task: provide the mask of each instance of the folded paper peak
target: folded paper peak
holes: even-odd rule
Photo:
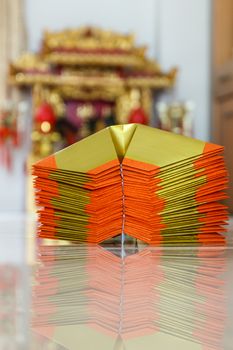
[[[88,172],[108,163],[111,166],[128,160],[150,164],[156,168],[168,165],[203,154],[207,151],[214,151],[218,150],[222,147],[188,137],[183,136],[139,124],[126,124],[122,125],[111,126],[92,135],[36,163],[36,165],[53,169],[60,169],[69,171]]]

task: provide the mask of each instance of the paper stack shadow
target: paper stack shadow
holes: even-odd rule
[[[225,190],[228,182],[227,173],[222,155],[223,147],[153,128],[137,124],[128,124],[109,127],[39,162],[34,165],[36,200],[39,207],[39,217],[40,225],[38,233],[40,237],[62,239],[78,242],[98,243],[123,233],[150,244],[158,245],[203,244],[224,244],[225,239],[223,235],[227,218],[227,209],[220,201],[226,198]]]

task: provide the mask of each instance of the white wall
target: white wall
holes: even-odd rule
[[[149,45],[151,55],[155,55],[156,47],[155,37],[156,25],[155,19],[156,15],[157,0],[84,0],[42,0],[38,1],[34,0],[26,0],[27,6],[27,15],[29,38],[29,48],[33,50],[37,50],[40,42],[42,32],[45,28],[54,30],[72,27],[77,27],[87,25],[99,26],[108,29],[124,32],[132,32],[136,34],[137,42]]]
[[[16,151],[14,155],[15,160],[13,169],[10,172],[0,161],[0,212],[23,212],[25,204],[24,202],[25,182],[25,162],[26,158],[24,152]]]
[[[210,95],[211,83],[210,79],[211,45],[211,0],[160,0],[160,43],[159,58],[162,66],[167,70],[174,63],[178,65],[180,71],[174,94],[178,100],[193,100],[196,106],[194,125],[196,137],[205,140],[209,140],[210,124]]]

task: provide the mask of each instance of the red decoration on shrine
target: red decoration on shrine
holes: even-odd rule
[[[128,121],[130,123],[136,123],[141,124],[148,125],[148,118],[145,112],[144,112],[143,108],[139,107],[135,109],[134,109],[129,116]]]
[[[55,125],[56,121],[56,117],[53,109],[51,105],[47,103],[43,103],[37,110],[35,114],[35,122],[40,125],[41,124],[44,122],[46,122],[50,124],[50,125],[52,129]],[[51,129],[47,130],[50,131]]]

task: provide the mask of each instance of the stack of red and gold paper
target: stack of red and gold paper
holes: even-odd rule
[[[227,208],[219,202],[226,198],[225,191],[228,181],[222,153],[223,147],[168,132],[137,124],[128,124],[109,127],[35,164],[34,168],[36,195],[36,200],[39,207],[39,218],[40,222],[39,237],[63,239],[72,241],[97,243],[120,234],[124,233],[150,244],[223,244],[225,239],[223,235],[227,218]]]

